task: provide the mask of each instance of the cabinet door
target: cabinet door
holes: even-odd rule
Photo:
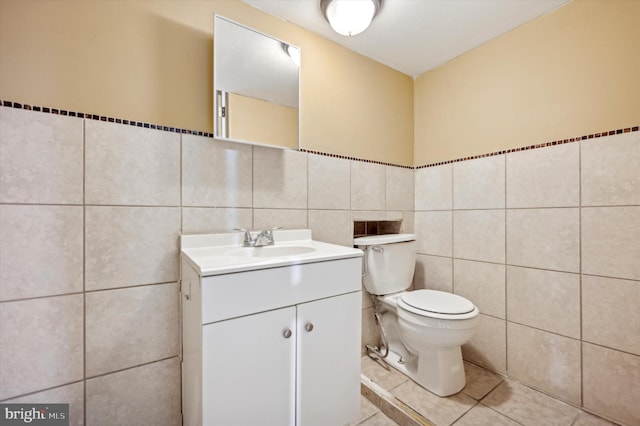
[[[210,324],[202,326],[203,338],[203,397],[202,401],[203,425],[212,426],[294,425],[295,415],[295,323],[296,313],[295,306]],[[286,330],[291,330],[291,335],[286,338]]]
[[[297,426],[311,426],[344,425],[358,417],[360,394],[360,356],[361,334],[361,291],[298,305],[297,326],[298,330],[297,351]]]

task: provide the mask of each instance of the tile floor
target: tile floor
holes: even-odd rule
[[[366,356],[362,360],[362,374],[376,385],[388,392],[399,401],[399,405],[406,405],[426,419],[424,423],[412,421],[399,423],[392,420],[365,397],[361,397],[360,419],[351,424],[361,426],[381,426],[407,424],[432,424],[436,426],[510,426],[514,425],[537,426],[610,426],[614,424],[504,377],[470,363],[465,363],[467,385],[462,392],[446,398],[441,398],[425,390],[399,372],[389,367],[385,368],[377,362]]]

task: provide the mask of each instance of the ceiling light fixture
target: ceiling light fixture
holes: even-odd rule
[[[321,11],[333,29],[339,34],[346,36],[354,36],[366,30],[375,16],[376,16],[382,6],[382,0],[320,0]]]

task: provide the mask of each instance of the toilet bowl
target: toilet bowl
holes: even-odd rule
[[[421,386],[440,396],[447,396],[459,392],[466,384],[461,352],[461,346],[473,336],[477,327],[479,310],[473,303],[461,296],[434,290],[405,291],[411,285],[415,264],[415,237],[411,234],[388,235],[356,238],[354,244],[365,251],[363,282],[366,290],[376,297],[377,307],[382,313],[381,325],[387,338],[388,352],[384,358],[387,363],[406,374]]]

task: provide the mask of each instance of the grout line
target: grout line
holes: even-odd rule
[[[578,232],[579,266],[579,321],[580,327],[579,331],[580,341],[580,406],[584,406],[584,356],[583,319],[583,308],[584,304],[583,295],[583,268],[582,261],[583,257],[582,246],[583,241],[582,234],[583,233],[582,222],[583,207],[582,202],[582,141],[578,145],[578,185],[579,189],[578,194],[579,199],[578,202],[580,207],[578,217]]]
[[[107,376],[114,374],[123,372],[139,368],[166,361],[174,359],[178,359],[177,360],[180,365],[180,358],[178,354],[171,356],[131,366],[91,376],[85,378],[85,382],[89,380]]]
[[[478,403],[489,409],[498,414],[509,419],[510,420],[519,425],[523,425],[524,424],[503,413],[490,406],[485,404],[480,401]]]
[[[83,383],[84,388],[85,378],[78,380],[53,386],[42,389],[40,389],[23,394],[15,395],[5,399],[0,400],[0,403],[11,403],[7,402],[15,399],[27,397],[32,395],[53,390],[58,389],[76,384]]]
[[[16,302],[20,302],[43,299],[61,297],[76,295],[84,295],[93,293],[117,290],[124,290],[133,288],[148,287],[162,285],[176,284],[179,280],[179,277],[178,280],[163,282],[152,283],[136,284],[128,286],[95,289],[93,290],[88,290],[84,289],[81,291],[59,294],[46,295],[6,300],[1,300],[0,305]],[[86,280],[83,266],[83,286],[87,285],[84,282]]]
[[[183,221],[183,178],[183,158],[184,160],[183,147],[184,143],[182,135],[180,135],[179,148],[179,193],[180,215],[180,234],[182,234],[184,230]]]
[[[67,204],[53,203],[19,202],[0,202],[0,205],[13,206],[40,206],[47,207],[45,206],[62,207],[84,207],[85,203],[71,203]],[[83,194],[84,192],[84,186],[83,188]]]
[[[83,247],[83,260],[82,265],[83,287],[83,371],[83,424],[87,424],[87,393],[86,372],[87,368],[86,327],[87,308],[86,305],[86,120],[83,119],[83,163],[82,168],[83,180],[82,184],[83,188],[83,221],[82,225]]]
[[[508,254],[508,201],[508,157],[506,154],[504,157],[504,263],[503,261],[504,269],[504,307],[505,327],[504,332],[505,354],[505,372],[508,376],[509,368],[509,356],[508,333],[508,270],[507,264],[508,262],[507,258]]]
[[[450,212],[451,216],[451,268],[452,274],[451,283],[452,293],[456,294],[455,293],[455,272],[454,268],[455,262],[455,237],[454,210],[455,202],[454,179],[454,166],[451,166],[450,176],[451,182],[451,208]]]

